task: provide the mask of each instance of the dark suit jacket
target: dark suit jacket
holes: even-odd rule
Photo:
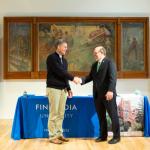
[[[102,61],[99,69],[97,73],[97,63],[99,62],[96,62],[93,64],[90,72],[89,75],[83,78],[82,79],[82,84],[85,84],[91,81],[93,81],[93,97],[96,98],[97,96],[104,97],[107,91],[112,91],[115,95],[116,93],[116,68],[113,62],[109,59],[105,57]]]

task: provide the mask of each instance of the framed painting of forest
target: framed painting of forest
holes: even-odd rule
[[[100,17],[4,17],[4,58],[5,56],[4,63],[5,64],[4,71],[4,79],[11,79],[16,78],[20,79],[25,78],[31,78],[35,79],[42,78],[46,78],[46,60],[47,56],[55,51],[54,43],[58,38],[62,38],[66,40],[68,44],[68,52],[66,56],[68,63],[68,69],[72,74],[80,76],[88,74],[91,66],[94,61],[93,54],[93,49],[97,46],[101,45],[106,48],[107,56],[115,62],[117,69],[118,73],[118,77],[122,78],[147,77],[148,75],[147,51],[148,49],[148,18],[134,18]]]

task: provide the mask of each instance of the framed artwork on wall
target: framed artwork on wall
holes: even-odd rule
[[[8,47],[9,51],[8,52],[8,71],[11,72],[21,72],[32,71],[32,50],[31,45],[32,45],[31,41],[32,36],[31,31],[31,24],[29,23],[9,23],[8,28]]]
[[[66,40],[68,44],[68,51],[67,58],[69,66],[69,71],[79,73],[89,72],[91,65],[94,61],[92,54],[95,47],[99,45],[103,45],[106,49],[107,50],[107,54],[111,59],[115,60],[115,46],[116,34],[115,29],[116,23],[115,25],[114,21],[106,20],[99,19],[94,22],[94,18],[92,22],[87,19],[87,20],[83,22],[83,18],[78,20],[72,19],[69,20],[65,19],[60,21],[59,19],[54,21],[53,19],[45,18],[45,20],[40,18],[39,18],[37,23],[38,29],[38,50],[39,54],[38,56],[39,64],[39,68],[38,66],[39,71],[44,71],[46,70],[45,59],[47,55],[55,51],[54,43],[58,38],[62,38]]]
[[[132,19],[128,18],[121,18],[120,21],[120,44],[121,62],[120,70],[122,71],[122,74],[128,74],[128,76],[133,77],[135,76],[135,74],[139,77],[144,77],[148,76],[148,62],[147,58],[148,52],[148,23],[146,18],[136,18]]]
[[[4,27],[4,65],[5,63],[4,72],[4,77],[7,78],[17,78],[15,79],[22,78],[29,78],[31,77],[31,73],[33,70],[33,42],[32,44],[33,38],[33,33],[32,18],[17,18],[13,17],[11,18],[5,18],[4,21],[5,26]]]
[[[4,79],[19,78],[31,78],[35,79],[42,78],[46,78],[46,59],[49,54],[55,51],[54,43],[58,38],[62,38],[66,40],[68,44],[68,52],[66,56],[68,62],[68,66],[69,70],[72,74],[80,76],[85,75],[89,72],[91,66],[94,61],[93,54],[93,49],[97,46],[101,45],[105,47],[107,52],[107,57],[113,60],[116,64],[119,78],[126,78],[147,77],[148,75],[147,50],[148,52],[148,18],[141,17],[137,18],[130,17],[132,18],[102,17],[4,17],[4,55],[5,59],[4,62],[5,66],[4,71]]]

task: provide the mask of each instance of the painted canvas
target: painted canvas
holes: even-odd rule
[[[144,104],[143,97],[142,95],[130,94],[122,94],[117,96],[117,102],[118,112],[120,127],[121,135],[124,136],[143,136],[144,126]],[[112,131],[111,128],[112,128],[111,121],[109,117],[107,117],[108,123],[108,130],[111,131]],[[112,134],[110,131],[110,135]]]
[[[125,71],[144,71],[144,24],[142,23],[122,23],[121,42],[121,48],[122,66],[122,70]]]
[[[8,38],[8,71],[11,72],[19,72],[32,71],[32,59],[31,38],[31,25],[28,23],[9,23]]]
[[[39,23],[38,28],[38,40],[39,62],[39,69],[40,71],[44,71],[46,70],[46,66],[45,62],[46,62],[47,55],[55,51],[54,42],[59,38],[64,38],[68,43],[68,52],[67,57],[66,55],[69,65],[69,71],[77,71],[88,72],[90,69],[92,62],[94,61],[93,56],[93,50],[96,46],[101,45],[102,45],[106,48],[107,52],[107,56],[114,60],[115,54],[115,49],[114,51],[115,43],[115,27],[114,23],[107,23],[103,22],[101,23],[57,23],[53,24],[49,23]]]

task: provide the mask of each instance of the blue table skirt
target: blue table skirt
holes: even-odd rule
[[[144,96],[144,136],[146,137],[150,137],[150,106],[147,96]]]
[[[22,96],[18,98],[16,109],[14,117],[12,130],[11,137],[12,138],[16,140],[30,138],[47,138],[48,136],[48,130],[47,128],[49,112],[48,98],[45,96],[40,96],[29,95],[25,96]],[[99,131],[99,126],[96,112],[94,107],[93,98],[91,97],[80,97],[76,96],[71,99],[67,100],[65,113],[63,125],[64,133],[63,133],[65,137],[96,137],[100,134]],[[149,138],[150,134],[150,108],[148,100],[148,99],[145,95],[144,100],[144,136]]]
[[[30,138],[36,138],[34,137],[40,138],[44,138],[48,137],[48,131],[45,131],[46,128],[47,130],[48,116],[48,101],[47,97],[42,96],[38,96],[28,95],[26,96],[22,96],[18,98],[13,124],[11,136],[13,139]],[[44,106],[45,106],[43,109],[41,108]]]
[[[33,96],[27,95],[29,96],[22,96],[18,98],[13,124],[11,137],[14,139],[29,138],[47,138],[48,136],[48,131],[47,126],[49,113],[48,102],[48,98],[43,96]],[[98,130],[99,128],[98,124],[97,115],[95,111],[94,105],[92,97],[74,97],[71,99],[67,100],[66,106],[65,117],[63,124],[64,134],[65,137],[94,137],[98,135],[99,134]]]

